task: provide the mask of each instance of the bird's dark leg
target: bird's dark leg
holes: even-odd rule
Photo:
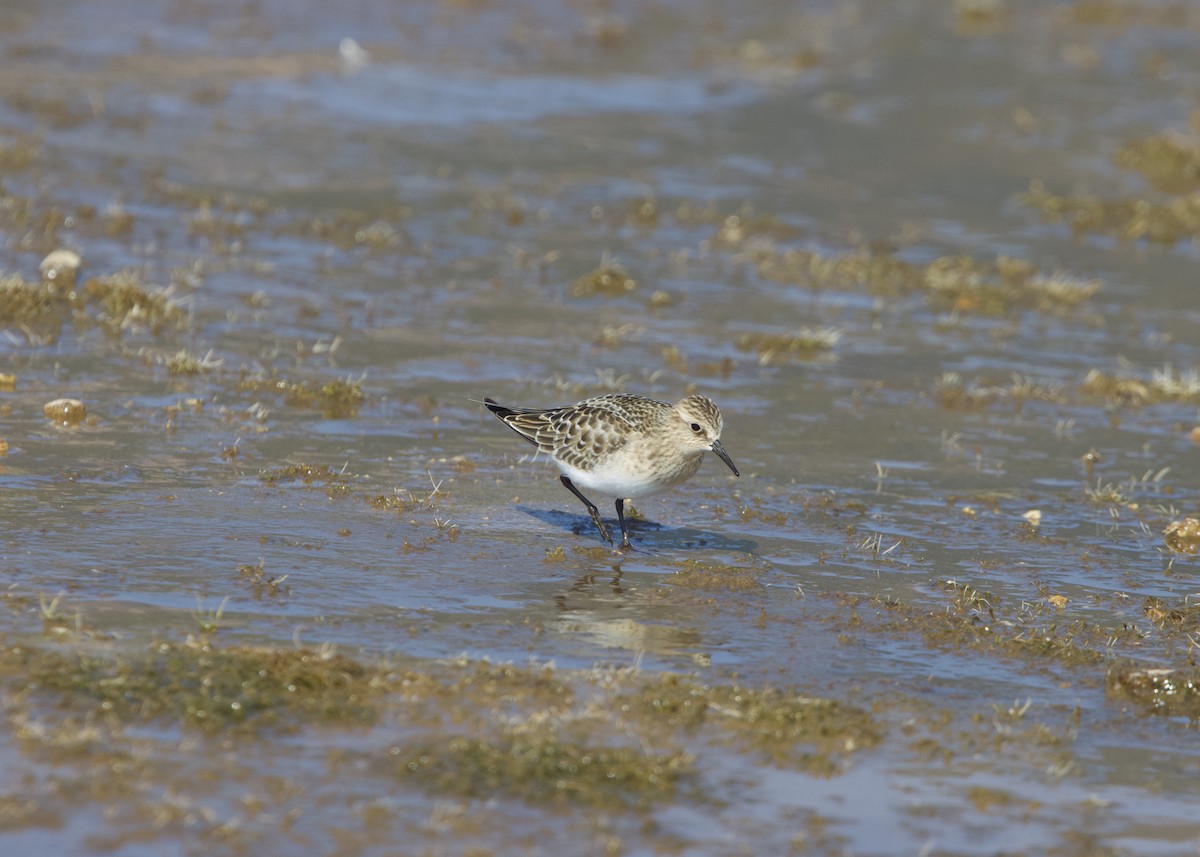
[[[624,499],[617,499],[615,503],[616,510],[621,530],[622,538],[621,549],[628,549],[632,547],[628,533],[625,518],[623,513],[624,505]]]
[[[560,480],[564,486],[570,490],[578,499],[584,503],[588,510],[592,520],[599,531],[603,539],[612,545],[612,538],[607,528],[604,524],[600,516],[598,508],[580,492],[566,475],[561,475]]]

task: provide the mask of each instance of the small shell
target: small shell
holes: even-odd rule
[[[44,415],[55,425],[61,427],[74,427],[80,425],[86,417],[86,407],[80,400],[68,398],[61,398],[46,403],[43,409]]]
[[[40,263],[39,268],[43,281],[68,288],[73,287],[82,264],[81,257],[73,251],[65,249],[59,249],[51,252]]]

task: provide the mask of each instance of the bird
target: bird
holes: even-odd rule
[[[714,452],[738,478],[741,474],[721,444],[723,417],[713,400],[694,393],[672,404],[632,394],[609,394],[589,398],[572,405],[548,408],[511,408],[485,397],[482,402],[504,424],[550,457],[560,470],[560,482],[584,504],[601,537],[611,545],[614,541],[597,508],[579,489],[588,489],[615,496],[615,507],[622,535],[621,550],[632,548],[624,514],[624,501],[658,493],[690,479],[698,470],[706,452]]]

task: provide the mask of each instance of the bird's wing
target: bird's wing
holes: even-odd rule
[[[590,469],[593,459],[613,453],[626,444],[637,428],[620,405],[619,396],[606,396],[588,400],[576,405],[548,409],[508,408],[485,398],[485,404],[510,428],[553,458],[581,469]]]
[[[627,444],[638,431],[636,426],[619,407],[601,397],[552,412],[547,430],[539,436],[539,447],[558,460],[581,470],[592,470],[596,460],[616,452]]]

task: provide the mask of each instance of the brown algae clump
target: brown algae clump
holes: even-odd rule
[[[255,598],[261,599],[265,596],[276,597],[289,595],[289,588],[283,585],[289,576],[288,574],[278,575],[271,575],[267,573],[264,561],[260,559],[256,564],[244,564],[239,566],[237,570],[239,579],[247,584]]]
[[[1195,555],[1200,551],[1200,519],[1190,517],[1171,522],[1163,531],[1164,541],[1173,552]]]
[[[352,482],[358,478],[352,474],[347,474],[344,467],[336,470],[327,465],[312,465],[305,463],[296,463],[265,469],[259,472],[259,479],[262,483],[273,487],[288,483],[297,483],[307,486],[324,486],[325,494],[331,499],[344,499],[352,495]]]
[[[677,570],[666,582],[671,584],[699,590],[741,591],[762,589],[757,577],[759,569],[728,564],[708,562],[696,559],[689,559],[676,562]]]
[[[1106,680],[1106,690],[1109,696],[1126,700],[1133,703],[1148,713],[1174,717],[1185,717],[1194,723],[1200,719],[1200,674],[1197,670],[1147,669],[1126,667],[1109,670]]]
[[[1200,629],[1200,604],[1190,602],[1184,598],[1178,607],[1173,607],[1159,598],[1150,596],[1143,603],[1143,613],[1159,630],[1190,635]]]
[[[576,297],[592,297],[597,295],[611,297],[621,296],[634,291],[638,285],[616,261],[606,257],[596,270],[575,280],[571,286],[571,294]]]
[[[376,510],[404,514],[417,510],[431,511],[435,507],[432,501],[435,494],[431,494],[424,497],[418,497],[410,492],[401,493],[400,489],[396,489],[392,495],[374,495],[366,499],[370,506]]]
[[[328,465],[322,466],[316,466],[303,463],[298,463],[262,471],[259,475],[260,480],[267,485],[273,485],[290,482],[300,482],[305,485],[318,484],[334,484],[343,483],[347,480],[343,475],[334,471]]]
[[[295,382],[276,377],[254,377],[242,379],[238,389],[255,392],[271,392],[282,394],[286,403],[295,406],[318,408],[323,417],[329,419],[339,419],[356,416],[366,398],[360,382],[348,379],[335,379],[317,387],[304,382]]]

